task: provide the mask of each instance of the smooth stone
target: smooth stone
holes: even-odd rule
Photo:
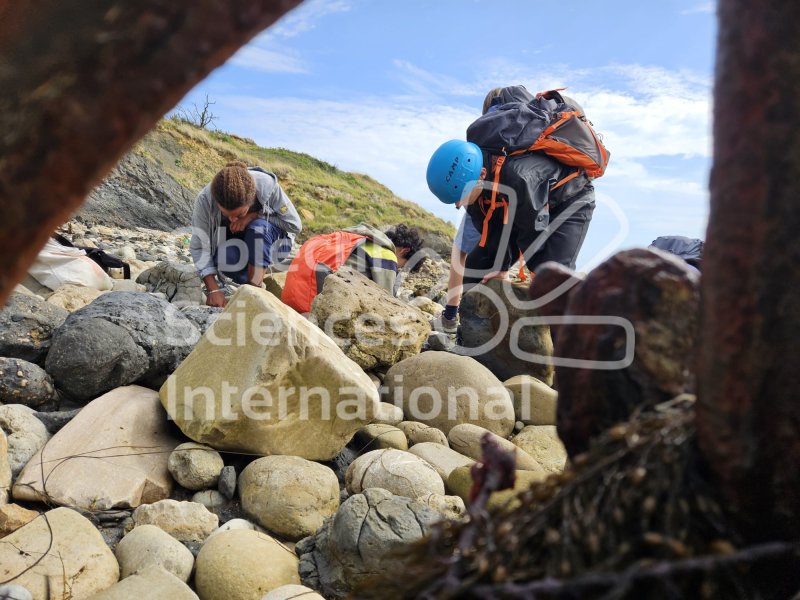
[[[385,402],[380,402],[375,417],[375,423],[395,426],[402,422],[404,417],[402,408],[393,404]],[[379,379],[377,381],[377,387],[380,387],[381,383]]]
[[[483,428],[470,424],[462,424],[452,428],[448,436],[448,440],[452,449],[477,461],[483,461],[483,456],[481,442],[486,435],[501,449],[516,456],[516,469],[521,470],[527,470],[544,473],[544,469],[532,456],[508,440],[500,437]]]
[[[219,515],[228,503],[228,499],[217,490],[203,490],[195,493],[192,497],[191,501],[201,504],[206,507],[209,511]]]
[[[521,375],[510,378],[503,383],[512,395],[517,420],[527,425],[556,425],[556,415],[558,392],[537,378],[526,375]]]
[[[315,533],[322,525],[325,519],[333,515],[339,507],[339,484],[334,472],[328,467],[299,457],[285,456],[269,456],[252,461],[243,471],[239,480],[238,486],[243,512],[268,530],[292,540],[297,540]]]
[[[165,570],[184,582],[189,582],[194,564],[194,556],[182,543],[155,525],[144,524],[136,527],[124,536],[117,545],[115,555],[119,563],[123,579],[143,569],[155,566]]]
[[[214,536],[205,543],[196,558],[195,587],[201,600],[250,600],[261,597],[266,593],[283,585],[300,583],[298,571],[298,559],[291,550],[266,534],[250,530],[236,529],[222,532]]]
[[[353,442],[355,448],[361,453],[379,449],[383,449],[392,448],[400,450],[408,450],[408,443],[405,433],[395,426],[378,423],[368,425],[356,432]]]
[[[461,423],[473,423],[484,427],[504,437],[511,433],[515,419],[513,405],[510,395],[501,382],[485,367],[471,358],[444,352],[431,351],[405,360],[393,366],[387,373],[385,380],[385,399],[402,406],[406,419],[427,424],[437,428],[447,434],[452,427]]]
[[[158,600],[198,600],[198,597],[185,582],[163,569],[156,566],[150,566],[126,578],[107,589],[92,596],[87,600],[128,600],[135,599]]]
[[[426,424],[413,421],[403,421],[397,426],[403,431],[407,438],[410,446],[421,443],[436,443],[449,447],[447,437],[441,430]]]
[[[473,459],[465,456],[446,446],[441,444],[430,442],[423,442],[412,446],[408,451],[424,460],[433,467],[446,485],[449,476],[452,471],[459,467],[466,466],[470,466],[476,462]]]
[[[51,502],[91,510],[106,510],[119,507],[130,508],[168,498],[172,491],[173,481],[167,469],[168,455],[179,443],[173,436],[156,392],[140,386],[127,386],[112,391],[89,403],[46,444],[26,465],[17,479],[13,491],[16,500],[39,501],[46,498]],[[37,424],[44,429],[44,425],[33,417]]]
[[[224,466],[223,459],[217,451],[208,446],[191,442],[178,445],[169,456],[168,468],[175,481],[186,489],[194,491],[209,489],[217,485],[220,473]]]
[[[275,589],[263,596],[260,600],[326,600],[320,595],[312,589],[305,586],[294,584],[289,584]]]
[[[368,488],[382,488],[396,495],[415,498],[433,493],[445,494],[443,482],[437,471],[423,459],[409,452],[392,449],[371,451],[359,457],[351,464],[346,473],[346,489],[351,494],[357,494]]]

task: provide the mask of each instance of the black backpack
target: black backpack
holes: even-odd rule
[[[67,239],[59,234],[55,233],[51,236],[54,240],[63,246],[75,248],[85,251],[87,256],[102,268],[104,272],[109,273],[109,269],[113,269],[123,268],[124,279],[131,279],[131,274],[130,265],[118,258],[107,253],[101,249],[74,245]]]

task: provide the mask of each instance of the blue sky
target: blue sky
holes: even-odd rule
[[[698,0],[664,0],[660,2],[573,0],[568,7],[517,0],[494,3],[460,0],[386,2],[378,0],[308,0],[254,40],[198,86],[181,103],[200,102],[206,93],[215,101],[216,128],[255,139],[260,145],[306,152],[348,170],[366,173],[404,197],[457,224],[462,213],[437,201],[425,185],[425,169],[432,151],[447,139],[464,137],[466,128],[479,114],[484,94],[493,87],[522,83],[532,91],[567,86],[569,95],[580,101],[613,155],[605,176],[596,182],[598,206],[577,267],[586,270],[617,249],[647,244],[660,234],[704,237],[708,208],[707,184],[711,150],[711,97],[716,29],[715,3]]]

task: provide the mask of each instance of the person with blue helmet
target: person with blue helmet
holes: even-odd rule
[[[554,261],[574,270],[577,256],[585,238],[595,205],[593,185],[588,177],[542,152],[530,152],[515,156],[506,156],[503,170],[497,169],[497,154],[468,141],[451,140],[437,149],[430,161],[427,176],[429,188],[443,202],[466,208],[473,239],[476,233],[480,241],[467,251],[462,272],[466,273],[460,281],[457,272],[459,265],[457,259],[451,262],[451,276],[446,309],[440,321],[433,325],[449,333],[456,330],[458,303],[461,291],[492,278],[507,278],[510,266],[522,256],[532,274],[545,262]],[[522,85],[491,89],[484,101],[483,114],[491,113],[508,103],[528,103],[534,98]],[[504,210],[490,211],[488,173],[498,176],[499,203]],[[447,155],[473,157],[476,147],[481,153],[480,167],[474,162],[458,161],[459,170],[453,171],[453,161],[447,162]],[[554,186],[555,181],[567,184]]]

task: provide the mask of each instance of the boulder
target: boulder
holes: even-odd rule
[[[137,598],[149,600],[198,600],[198,596],[194,593],[188,585],[172,574],[156,566],[149,566],[115,584],[111,587],[97,594],[91,596],[88,600],[129,600]]]
[[[275,589],[263,596],[260,600],[326,600],[313,590],[305,586],[294,584],[289,584]]]
[[[216,490],[204,490],[196,492],[192,497],[190,501],[201,504],[207,508],[211,512],[219,516],[228,504],[228,499],[223,494]]]
[[[447,437],[441,430],[426,424],[413,421],[402,421],[398,426],[406,436],[410,446],[421,443],[437,443],[445,446],[449,446]]]
[[[476,462],[472,459],[459,453],[445,445],[429,442],[424,442],[413,445],[410,449],[409,452],[422,459],[433,467],[442,479],[443,483],[446,484],[449,476],[452,471],[459,467],[466,466],[470,466]]]
[[[165,570],[182,581],[187,582],[191,575],[194,564],[194,557],[189,549],[183,544],[155,525],[144,524],[134,528],[121,539],[115,550],[115,555],[118,561],[123,579],[144,569],[155,566]]]
[[[21,359],[0,357],[0,404],[21,404],[32,408],[36,408],[56,402],[57,396],[52,379],[42,368],[35,364]]]
[[[224,463],[220,454],[216,450],[204,445],[190,442],[178,445],[170,455],[168,461],[168,468],[175,481],[185,488],[193,491],[209,489],[217,485]]]
[[[17,358],[42,365],[50,348],[53,331],[63,323],[70,313],[35,296],[14,293],[10,297],[5,306],[0,312],[0,356]]]
[[[266,534],[250,530],[235,529],[216,534],[204,544],[197,557],[196,563],[195,586],[201,600],[249,600],[261,598],[264,594],[284,585],[301,583],[298,573],[298,559],[291,550]]]
[[[171,436],[165,414],[154,391],[137,386],[128,386],[109,392],[86,406],[66,425],[25,466],[14,486],[14,497],[19,500],[38,501],[43,500],[90,510],[106,510],[117,507],[135,507],[169,497],[173,483],[167,468],[168,455],[179,443]],[[41,422],[33,418],[43,428]]]
[[[322,290],[312,302],[311,315],[315,322],[341,347],[345,354],[364,369],[387,368],[402,360],[419,353],[431,330],[427,316],[419,310],[399,300],[363,275],[348,267],[343,267],[326,278]]]
[[[202,542],[218,527],[219,521],[217,516],[209,511],[200,503],[167,499],[150,504],[143,504],[136,509],[133,514],[133,519],[136,526],[148,524],[157,526],[176,539],[183,542]]]
[[[204,304],[204,298],[202,290],[202,282],[194,265],[174,263],[165,261],[159,263],[155,266],[140,273],[137,277],[136,282],[145,286],[148,292],[157,292],[164,293],[168,301],[178,306],[199,305]]]
[[[527,374],[537,377],[549,385],[553,383],[554,368],[549,359],[553,356],[553,344],[548,326],[529,321],[540,316],[537,310],[530,308],[527,287],[503,280],[491,280],[485,284],[475,286],[463,296],[460,308],[460,345],[455,351],[473,357],[491,370],[499,379],[504,380],[517,375]]]
[[[352,496],[345,501],[332,519],[328,520],[316,534],[299,542],[295,549],[300,558],[299,570],[302,583],[320,592],[326,599],[341,599],[348,597],[354,588],[388,572],[403,572],[409,567],[403,550],[429,533],[433,524],[442,519],[442,515],[421,501],[393,495],[384,489],[366,489],[363,493]]]
[[[390,403],[384,402],[379,402],[379,408],[375,416],[375,423],[391,425],[395,426],[402,422],[404,417],[402,408]],[[381,384],[379,380],[376,387],[380,387]]]
[[[89,305],[71,314],[53,335],[52,348],[46,361],[46,370],[54,379],[58,387],[76,400],[87,400],[116,387],[133,383],[155,386],[160,385],[177,367],[189,353],[200,338],[200,333],[196,326],[172,305],[149,294],[130,292],[109,292],[99,297]]]
[[[678,257],[653,249],[635,249],[617,253],[592,271],[570,294],[567,314],[596,319],[594,323],[561,328],[557,340],[557,356],[582,359],[580,364],[558,366],[558,422],[559,434],[572,457],[589,448],[591,439],[615,424],[627,420],[634,411],[648,409],[682,394],[695,392],[695,352],[699,342],[699,274]]]
[[[5,504],[0,507],[0,538],[6,536],[22,527],[37,517],[40,513],[36,511],[30,510],[16,504]]]
[[[518,470],[515,474],[515,482],[513,488],[494,492],[490,496],[486,507],[492,509],[498,509],[503,507],[507,510],[512,510],[521,505],[517,496],[521,491],[529,489],[532,484],[543,482],[546,477],[539,472]],[[473,481],[470,467],[459,467],[450,474],[447,483],[447,487],[450,492],[462,498],[468,506],[471,500],[470,493],[473,487]]]
[[[564,469],[567,459],[567,452],[554,426],[527,426],[511,440],[513,444],[531,456],[549,473],[561,473]]]
[[[374,423],[366,426],[358,431],[355,436],[353,441],[354,447],[359,453],[363,453],[378,449],[394,448],[400,450],[408,450],[408,442],[405,434],[398,428],[390,425]]]
[[[462,424],[452,428],[448,436],[448,440],[452,449],[479,462],[483,460],[481,444],[482,439],[486,434],[493,440],[496,446],[503,450],[515,454],[516,460],[516,469],[521,470],[528,470],[544,474],[544,469],[532,456],[508,440],[494,434],[483,428],[470,424]]]
[[[0,407],[0,430],[6,433],[8,444],[8,460],[12,473],[16,477],[30,460],[42,449],[51,437],[43,423],[35,416],[36,411],[26,406],[19,404],[7,404]]]
[[[72,312],[90,304],[94,299],[107,292],[83,286],[68,284],[60,287],[47,297],[46,301],[68,312]]]
[[[71,598],[87,598],[114,585],[119,580],[119,567],[117,561],[100,534],[90,521],[72,509],[62,507],[51,510],[2,539],[0,546],[0,580],[25,587],[37,600],[62,596],[62,590],[69,590]]]
[[[512,395],[516,419],[526,425],[555,425],[558,393],[552,388],[533,376],[521,375],[506,380],[504,385]]]
[[[427,352],[400,362],[389,370],[385,379],[386,397],[396,404],[401,404],[406,418],[432,426],[447,434],[453,426],[463,423],[472,423],[483,427],[503,437],[511,433],[515,422],[513,404],[509,393],[498,379],[488,369],[471,358],[443,352]]]
[[[339,506],[339,485],[335,473],[326,466],[293,456],[270,456],[254,460],[244,469],[239,479],[238,486],[243,512],[268,530],[292,540],[298,540],[314,533],[321,527],[324,520],[334,514]]]
[[[0,505],[7,504],[12,481],[12,473],[8,459],[8,444],[6,434],[0,429]]]
[[[411,453],[393,449],[371,451],[356,459],[347,470],[345,482],[347,491],[351,494],[357,494],[368,488],[380,488],[400,496],[405,496],[412,499],[432,493],[445,494],[443,482],[437,471],[424,460]]]
[[[373,420],[378,402],[378,393],[368,376],[353,362],[320,330],[269,293],[251,286],[242,286],[230,300],[224,312],[214,323],[192,353],[180,366],[161,389],[161,399],[170,416],[189,438],[217,449],[267,455],[292,455],[314,460],[329,460],[338,454],[357,430]]]

